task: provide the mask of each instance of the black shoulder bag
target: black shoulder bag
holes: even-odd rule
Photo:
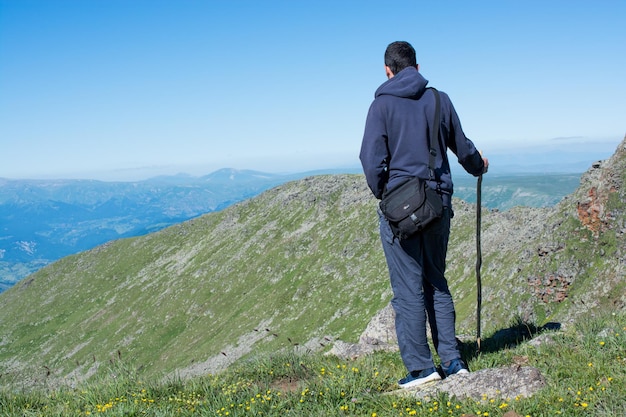
[[[413,177],[405,182],[385,192],[379,206],[382,212],[388,220],[394,235],[400,239],[405,239],[413,236],[421,231],[435,220],[441,218],[443,211],[442,199],[437,191],[428,186],[427,181],[417,177]],[[435,120],[430,133],[429,144],[429,168],[431,177],[436,179],[435,168],[436,149],[439,135],[440,115],[440,100],[438,91],[434,88],[430,88],[435,94],[436,103]]]

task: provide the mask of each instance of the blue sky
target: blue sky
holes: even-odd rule
[[[378,85],[384,81],[383,50],[393,40],[407,40],[416,47],[421,73],[436,87],[450,94],[466,133],[491,161],[493,167],[527,163],[523,156],[566,163],[570,152],[590,161],[612,154],[626,132],[626,33],[623,29],[626,1],[427,2],[335,1],[99,0],[0,0],[0,178],[63,178],[132,179],[183,172],[201,176],[223,167],[279,172],[358,166],[358,155],[366,113]]]

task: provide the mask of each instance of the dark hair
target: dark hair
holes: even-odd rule
[[[403,41],[397,41],[388,45],[384,56],[385,66],[388,66],[394,75],[398,74],[399,72],[408,67],[416,67],[417,64],[416,59],[416,54],[415,50],[410,43]]]

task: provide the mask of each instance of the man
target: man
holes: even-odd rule
[[[415,176],[429,180],[429,186],[437,190],[444,202],[443,216],[412,237],[400,240],[393,235],[387,220],[379,209],[381,240],[388,267],[393,294],[392,305],[396,314],[395,324],[401,356],[409,374],[398,382],[401,387],[409,388],[442,378],[434,366],[433,357],[427,342],[426,322],[428,318],[435,347],[440,358],[444,376],[469,372],[461,357],[455,334],[455,309],[445,276],[445,262],[452,214],[451,199],[453,189],[447,152],[449,148],[467,172],[475,176],[487,172],[488,160],[482,157],[473,144],[463,133],[459,119],[448,96],[440,91],[440,138],[432,138],[437,150],[434,179],[429,174],[429,130],[434,122],[435,108],[435,93],[426,88],[428,82],[419,72],[414,48],[408,42],[394,42],[387,47],[384,58],[385,70],[388,80],[378,88],[368,113],[360,154],[360,158],[368,185],[376,198],[381,199],[385,191]]]

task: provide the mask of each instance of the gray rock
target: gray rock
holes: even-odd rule
[[[440,382],[412,389],[402,389],[391,392],[396,395],[411,396],[422,399],[430,399],[443,392],[460,399],[469,398],[478,401],[495,398],[509,399],[527,397],[531,396],[546,385],[545,379],[537,368],[517,365],[508,367],[485,369],[467,374],[455,375],[447,378]],[[359,343],[347,343],[339,340],[335,342],[332,349],[327,354],[346,359],[353,359],[379,350],[394,351],[398,350],[394,324],[395,315],[392,306],[389,304],[372,319],[359,339]],[[535,347],[545,343],[551,343],[553,334],[549,333],[542,337],[537,337]]]
[[[554,340],[556,333],[552,332],[550,333],[545,333],[538,336],[529,341],[528,344],[536,348],[546,345],[552,345],[555,343]]]
[[[446,393],[450,396],[459,399],[471,399],[477,401],[486,401],[490,399],[509,399],[529,397],[547,385],[545,379],[537,368],[529,367],[512,366],[504,368],[494,368],[481,370],[467,374],[455,375],[449,377],[440,382],[433,383],[412,389],[402,389],[391,392],[396,395],[408,396],[426,400],[437,397],[441,393]]]
[[[343,359],[354,359],[358,357],[372,353],[379,350],[394,351],[398,350],[394,323],[395,319],[395,313],[390,303],[374,316],[360,337],[358,343],[349,343],[341,341],[336,341],[331,350],[326,354],[336,356]]]
[[[397,344],[397,336],[395,330],[395,313],[390,303],[380,311],[372,319],[362,334],[359,340],[361,344],[377,345],[390,344]]]

